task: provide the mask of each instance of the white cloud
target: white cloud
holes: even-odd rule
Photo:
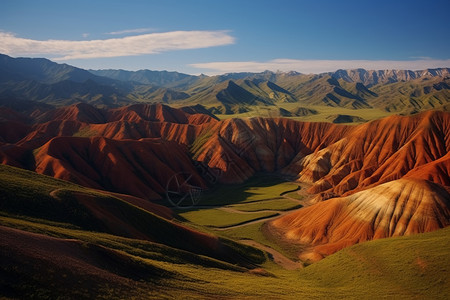
[[[100,40],[70,41],[72,40],[36,40],[17,37],[13,33],[0,32],[0,53],[11,55],[46,55],[55,60],[85,59],[90,58],[129,56],[148,54],[154,54],[167,51],[176,50],[205,48],[233,44],[235,40],[227,31],[171,31],[173,32],[153,33]]]
[[[118,31],[109,32],[105,34],[114,35],[119,35],[133,33],[142,33],[154,31],[154,29],[152,28],[139,28],[135,29],[131,29]]]
[[[340,69],[351,69],[362,68],[372,70],[401,69],[406,70],[421,70],[431,68],[450,67],[450,59],[444,60],[423,59],[417,60],[400,61],[386,60],[306,60],[284,59],[275,59],[266,62],[246,61],[224,62],[215,62],[190,64],[190,66],[201,69],[212,70],[207,74],[218,74],[236,72],[261,72],[266,70],[277,71],[296,71],[302,73],[316,73],[331,72]]]
[[[82,36],[83,38],[87,38],[89,35],[89,33],[83,33]]]

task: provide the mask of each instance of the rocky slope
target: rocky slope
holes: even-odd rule
[[[398,70],[371,70],[357,69],[318,74],[303,74],[292,72],[233,73],[215,76],[194,76],[175,72],[142,70],[134,72],[119,70],[111,70],[87,71],[64,64],[58,64],[46,59],[30,58],[14,58],[0,54],[0,103],[8,103],[26,100],[58,106],[74,104],[80,101],[104,108],[110,108],[139,103],[164,103],[188,106],[194,104],[203,104],[213,113],[230,114],[257,111],[257,107],[276,106],[287,102],[307,106],[315,105],[358,109],[375,108],[383,111],[410,114],[434,108],[447,109],[450,97],[450,75],[449,68],[429,69],[420,71]]]
[[[306,156],[298,155],[290,165],[284,169],[285,173],[297,176],[299,181],[313,183],[310,192],[318,195],[318,200],[360,190],[363,188],[401,178],[410,172],[417,172],[415,169],[440,160],[450,152],[449,114],[440,112],[429,112],[411,117],[403,117],[395,116],[360,125],[351,129],[348,135],[328,147]],[[445,177],[446,170],[449,166],[444,162],[441,169],[436,169],[435,174],[430,176]],[[439,180],[438,184],[443,184],[444,181]]]
[[[293,243],[312,245],[312,248],[300,254],[301,259],[318,260],[343,248],[357,243],[375,239],[414,234],[431,231],[450,225],[450,194],[441,186],[426,180],[412,179],[399,179],[382,184],[345,197],[340,197],[321,202],[270,222],[269,226],[285,239]]]
[[[310,244],[312,258],[325,256],[345,246],[370,239],[429,231],[449,225],[448,203],[450,187],[450,113],[431,111],[411,116],[394,116],[354,126],[325,123],[310,123],[281,118],[255,118],[218,120],[212,116],[199,113],[200,107],[181,110],[158,104],[142,104],[113,109],[99,109],[84,103],[48,111],[23,114],[4,109],[0,123],[0,159],[2,163],[25,168],[90,187],[126,194],[153,201],[163,201],[170,179],[177,174],[189,177],[192,184],[201,189],[217,183],[241,183],[259,172],[277,173],[310,185],[308,191],[316,204],[270,223],[274,232],[290,241]],[[357,219],[358,215],[365,216],[363,221]],[[345,232],[351,232],[351,239]]]

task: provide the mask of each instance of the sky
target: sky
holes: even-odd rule
[[[450,0],[340,0],[276,0],[271,1],[261,0],[163,0],[159,1],[147,0],[88,0],[67,1],[33,0],[0,0],[0,53],[16,57],[44,57],[59,63],[65,63],[85,69],[166,70],[194,74],[204,73],[210,75],[233,72],[292,71],[303,73],[317,73],[356,68],[377,69],[407,69],[416,70],[441,67],[450,67],[450,24],[448,14],[450,7]]]

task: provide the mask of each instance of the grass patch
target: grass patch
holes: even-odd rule
[[[302,200],[306,197],[304,195],[300,195],[297,190],[293,192],[289,192],[282,195],[296,200]]]
[[[79,296],[76,291],[81,289],[85,297],[118,298],[134,297],[139,298],[222,298],[317,299],[377,299],[384,298],[407,299],[448,299],[450,295],[450,283],[448,277],[450,262],[450,227],[445,229],[430,233],[398,238],[390,238],[361,244],[350,247],[304,269],[293,271],[283,270],[271,263],[265,263],[264,267],[277,277],[258,276],[226,268],[205,267],[202,263],[194,263],[184,256],[184,252],[166,252],[158,258],[159,245],[143,241],[127,239],[103,234],[65,230],[57,235],[66,235],[70,238],[86,239],[126,251],[135,251],[133,255],[139,257],[146,263],[173,273],[178,276],[155,282],[144,280],[130,289],[123,287],[116,287],[103,283],[98,290],[86,289],[85,282],[74,282],[70,288],[65,287],[65,295]],[[41,295],[55,296],[56,287],[48,283],[37,285],[30,281],[22,285],[25,294],[37,293]],[[39,229],[39,224],[20,225],[47,231],[62,229],[51,229],[45,225]],[[1,224],[11,226],[11,219],[0,218]],[[61,274],[57,273],[45,274],[59,280]],[[43,274],[41,270],[31,270],[37,274]],[[180,259],[183,263],[170,261]]]
[[[253,177],[247,181],[241,184],[231,185],[224,185],[218,186],[207,191],[203,194],[199,205],[227,205],[239,203],[245,203],[278,198],[284,193],[298,189],[297,185],[277,177],[260,174]]]
[[[238,244],[234,245],[232,241],[222,242],[220,251],[213,247],[200,243],[205,239],[214,240],[213,236],[205,236],[194,232],[174,222],[166,220],[159,216],[130,204],[118,198],[70,183],[16,168],[0,165],[0,210],[5,214],[26,216],[30,218],[43,219],[52,222],[69,223],[85,230],[103,232],[125,237],[139,237],[151,240],[175,248],[227,261],[236,258],[240,261],[231,261],[247,266],[249,262],[256,263],[264,260],[262,251],[247,246]],[[259,251],[259,258],[253,262],[254,254],[252,250]],[[238,253],[232,254],[235,249],[240,249]],[[246,252],[253,253],[247,258]],[[54,197],[50,195],[51,191]]]
[[[204,133],[197,137],[191,145],[189,149],[193,156],[193,159],[196,160],[201,152],[200,151],[205,143],[209,140],[214,133],[214,132],[211,128]]]
[[[84,192],[90,195],[105,197],[105,195],[72,183],[50,177],[33,172],[4,165],[0,165],[0,210],[4,212],[42,218],[57,222],[61,222],[70,223],[90,230],[96,226],[95,222],[86,209],[82,207],[73,199],[60,200],[55,197],[51,196],[51,192],[57,190],[71,192]]]
[[[265,236],[262,230],[263,225],[265,224],[261,223],[250,224],[245,226],[233,228],[221,231],[217,231],[216,233],[235,240],[244,240],[242,239],[252,240],[269,247],[281,253],[287,257],[293,260],[297,260],[297,255],[299,251],[298,246],[294,245],[288,246],[284,244],[282,248],[276,241],[273,241]]]
[[[280,199],[264,200],[249,203],[235,204],[227,206],[240,211],[249,212],[255,212],[263,210],[269,210],[284,211],[291,210],[302,207],[302,205],[295,201],[284,198],[278,198]]]
[[[207,226],[212,227],[223,228],[237,225],[252,221],[277,215],[277,213],[267,212],[254,213],[248,214],[244,214],[234,213],[218,209],[201,209],[197,210],[182,212],[178,214],[190,222],[203,226]]]
[[[357,116],[369,121],[386,117],[394,114],[378,108],[354,109],[339,107],[332,107],[324,105],[304,105],[298,102],[293,103],[277,103],[277,106],[270,109],[266,107],[250,107],[253,109],[248,112],[228,115],[226,114],[215,114],[220,119],[238,118],[261,117],[279,117],[278,109],[282,108],[290,111],[295,109],[300,106],[317,111],[317,114],[305,116],[286,117],[297,121],[310,122],[325,122],[330,123],[330,120],[326,118],[331,115],[342,114]],[[359,124],[357,123],[348,123],[351,124]]]
[[[391,298],[442,299],[450,299],[450,279],[448,275],[450,271],[450,226],[434,232],[409,236],[383,239],[367,242],[344,249],[304,269],[299,276],[303,279],[308,278],[315,281],[321,286],[333,289],[346,289],[352,291],[352,296],[356,298],[371,295],[371,298]]]

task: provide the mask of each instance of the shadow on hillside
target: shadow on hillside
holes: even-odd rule
[[[280,198],[285,194],[300,189],[297,187],[290,189],[286,189],[286,187],[281,187],[278,185],[291,182],[277,174],[269,173],[258,173],[244,183],[238,184],[216,184],[211,188],[202,192],[199,196],[199,200],[197,204],[192,207],[183,209],[175,209],[175,211],[184,212],[195,211],[228,205],[243,203],[248,203],[260,201]]]

